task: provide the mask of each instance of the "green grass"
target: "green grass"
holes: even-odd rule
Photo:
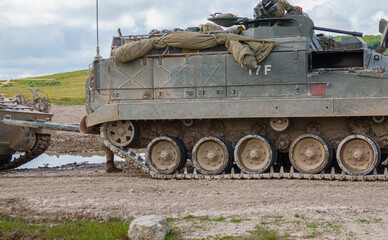
[[[81,70],[79,71],[51,75],[22,79],[15,79],[6,85],[0,85],[0,91],[7,97],[13,97],[17,94],[22,94],[28,99],[32,99],[33,97],[32,93],[28,89],[28,87],[37,88],[42,91],[48,94],[49,100],[53,103],[57,105],[85,105],[85,83],[89,75],[89,70]],[[40,93],[43,98],[46,94]]]
[[[283,219],[283,216],[276,216],[266,215],[262,217],[265,219]]]
[[[369,218],[367,219],[358,219],[358,222],[368,224],[373,223],[377,223],[382,222],[382,219],[380,218]]]
[[[165,240],[183,240],[185,239],[181,237],[181,233],[182,234],[180,229],[178,228],[171,228],[167,234]]]
[[[208,216],[197,216],[189,215],[185,217],[182,218],[187,221],[191,221],[198,220],[202,222],[205,221],[222,222],[226,221],[226,218],[222,217],[216,218],[211,218]]]
[[[18,237],[16,238],[31,239],[36,239],[37,237],[49,239],[65,239],[92,240],[96,239],[100,240],[121,239],[127,239],[126,235],[130,224],[123,221],[110,221],[104,222],[84,220],[76,221],[70,221],[60,222],[56,224],[41,224],[29,223],[22,220],[8,217],[2,217],[0,220],[0,238],[2,238],[1,234],[5,236],[8,233],[15,233]]]
[[[230,222],[235,223],[240,223],[246,221],[251,221],[251,219],[247,218],[247,219],[233,218],[230,220]]]
[[[247,232],[248,234],[241,236],[209,236],[205,238],[201,238],[201,240],[278,240],[289,239],[289,236],[282,236],[276,231],[264,226],[258,225],[252,230]],[[168,240],[183,240],[186,239],[182,237],[182,231],[178,228],[172,228],[168,233],[165,239]]]
[[[259,225],[257,225],[254,230],[250,231],[247,232],[251,234],[250,235],[242,238],[242,239],[247,240],[276,240],[285,238],[281,236],[274,230],[272,230],[267,227]]]

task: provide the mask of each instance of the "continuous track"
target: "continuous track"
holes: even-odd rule
[[[372,174],[364,176],[358,176],[346,175],[345,172],[337,173],[334,167],[327,172],[322,172],[319,174],[302,174],[295,171],[292,166],[287,172],[284,167],[279,167],[277,168],[271,167],[269,173],[255,174],[236,173],[235,168],[232,168],[231,172],[218,175],[205,175],[198,173],[196,169],[191,172],[186,168],[181,172],[168,175],[159,174],[151,170],[151,167],[147,166],[145,158],[135,153],[130,149],[119,148],[113,145],[108,141],[106,139],[105,131],[101,131],[101,137],[104,143],[115,155],[119,156],[145,173],[150,175],[151,178],[168,180],[172,179],[183,180],[206,179],[212,179],[216,180],[221,179],[249,180],[258,179],[295,179],[318,180],[323,180],[354,181],[388,181],[388,168],[383,169],[380,174],[375,168]]]
[[[36,142],[33,148],[24,154],[17,158],[5,164],[0,166],[0,171],[13,169],[21,166],[36,158],[42,154],[46,151],[50,144],[50,140],[51,136],[50,135],[42,134],[36,134]]]

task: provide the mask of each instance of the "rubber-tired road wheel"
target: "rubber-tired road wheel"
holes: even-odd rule
[[[377,142],[370,137],[366,135],[356,134],[347,137],[341,141],[338,147],[337,152],[337,161],[341,169],[348,174],[353,175],[358,175],[360,176],[369,174],[372,171],[379,165],[381,157],[381,152]]]
[[[161,174],[171,174],[181,170],[186,164],[187,158],[187,152],[183,142],[178,139],[174,137],[158,137],[151,141],[148,145],[146,151],[146,162],[149,167],[155,172]]]
[[[324,170],[331,164],[333,156],[333,152],[332,147],[328,140],[322,136],[314,134],[304,134],[295,139],[292,143],[290,147],[289,154],[289,158],[291,163],[295,169],[301,173],[308,174],[313,174],[318,173]]]
[[[225,171],[229,171],[233,163],[233,148],[231,144],[227,140],[220,137],[206,137],[199,140],[195,145],[192,152],[192,161],[194,165],[199,172],[203,174],[216,175],[221,173]]]
[[[268,170],[275,162],[277,158],[277,150],[275,146],[271,140],[263,136],[255,135],[250,135],[241,139],[237,144],[235,148],[234,154],[235,160],[240,169],[244,172],[250,174],[255,174],[262,173]]]

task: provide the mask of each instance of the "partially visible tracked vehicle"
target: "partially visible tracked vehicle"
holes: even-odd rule
[[[34,159],[46,151],[50,144],[50,130],[69,131],[78,132],[78,126],[50,123],[53,114],[49,113],[50,105],[47,98],[43,99],[39,94],[37,89],[29,89],[34,95],[34,100],[26,100],[23,95],[19,94],[12,98],[6,98],[0,92],[0,171],[16,168]]]
[[[212,36],[216,39],[222,34],[242,36],[244,40],[237,40],[245,48],[251,39],[275,42],[275,46],[267,58],[253,67],[247,67],[239,63],[227,44],[198,50],[187,47],[168,46],[161,49],[155,46],[143,56],[127,62],[118,61],[115,54],[131,44],[149,39],[158,43],[174,34],[164,37],[157,34],[113,37],[111,58],[105,59],[96,58],[86,85],[86,103],[88,114],[81,124],[82,131],[100,133],[106,145],[115,153],[157,178],[246,178],[279,177],[321,179],[388,179],[388,171],[381,168],[381,152],[388,153],[388,73],[388,56],[384,53],[387,43],[387,25],[385,19],[380,22],[380,30],[384,35],[378,52],[370,50],[358,33],[342,31],[343,33],[355,35],[338,42],[316,35],[314,29],[334,31],[330,29],[317,28],[308,16],[296,13],[279,18],[269,18],[261,15],[256,12],[255,19],[213,15],[209,20],[226,27],[244,25],[244,31],[230,30],[198,33]],[[146,158],[134,154],[130,148],[146,148]],[[192,160],[193,173],[184,168],[187,159]],[[290,157],[283,163],[278,155]]]

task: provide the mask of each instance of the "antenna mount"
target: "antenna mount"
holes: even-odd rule
[[[98,0],[96,0],[96,22],[97,36],[97,40],[96,55],[94,59],[96,61],[98,61],[102,59],[101,54],[100,56],[99,40],[99,15],[98,4]]]

